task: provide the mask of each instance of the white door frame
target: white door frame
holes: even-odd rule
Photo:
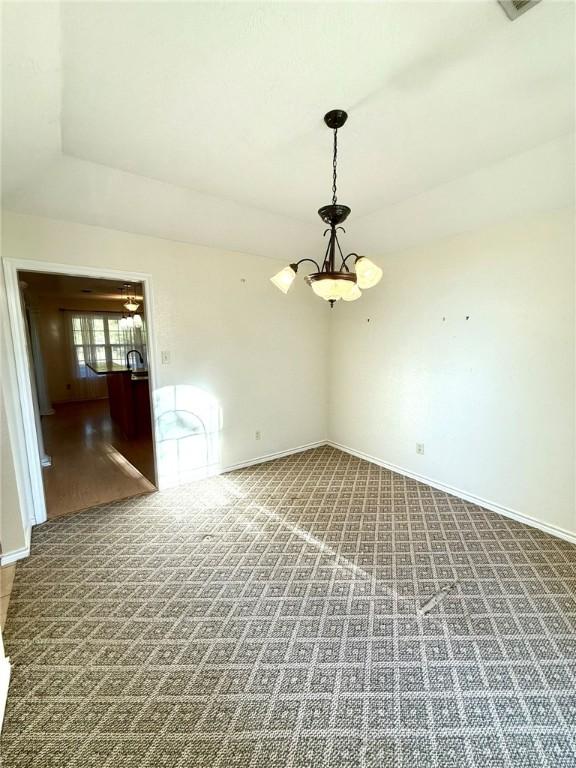
[[[34,410],[27,344],[27,338],[22,308],[18,272],[23,271],[109,279],[120,282],[138,282],[143,284],[147,337],[147,347],[155,484],[158,488],[158,476],[153,392],[156,388],[156,370],[152,286],[151,274],[24,259],[3,258],[4,270],[11,338],[14,354],[18,392],[18,404],[21,412],[24,432],[24,446],[13,445],[16,462],[28,467],[29,472],[32,509],[28,509],[29,501],[25,498],[20,498],[24,521],[39,524],[47,520],[41,461],[38,449],[38,437]]]

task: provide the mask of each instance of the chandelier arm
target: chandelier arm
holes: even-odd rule
[[[298,267],[301,263],[306,262],[310,262],[314,264],[318,272],[320,272],[321,268],[318,263],[314,260],[310,258],[303,258],[294,264],[294,266]]]
[[[335,239],[342,261],[340,270],[341,272],[344,267],[347,271],[350,271],[346,264],[346,260],[343,253],[338,240],[337,236],[335,234]]]
[[[347,265],[346,264],[346,262],[351,256],[355,256],[357,259],[360,258],[358,254],[354,252],[352,252],[348,254],[343,261],[343,266]]]
[[[332,232],[332,226],[327,228],[326,228],[323,233],[323,237],[325,237],[326,233],[331,232]],[[335,229],[335,231],[340,230],[345,233],[347,231],[341,226],[336,226]]]
[[[330,238],[328,260],[329,266],[328,268],[330,272],[334,272],[336,269],[336,264],[335,260],[336,250],[335,246],[338,243],[336,229],[333,225]]]
[[[322,271],[327,264],[328,266],[328,272],[329,270],[329,253],[332,241],[332,235],[331,235],[326,249],[322,264],[322,268],[318,271]]]

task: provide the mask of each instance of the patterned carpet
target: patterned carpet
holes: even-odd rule
[[[3,767],[196,768],[466,768],[527,767],[574,768],[576,760],[576,547],[331,448],[325,447],[148,497],[110,505],[51,522],[34,531],[32,556],[18,566],[5,639],[14,667],[2,745]],[[458,583],[428,614],[418,610],[431,596],[457,579]]]

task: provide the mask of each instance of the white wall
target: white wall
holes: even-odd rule
[[[384,270],[383,281],[351,306],[338,306],[333,312],[329,428],[331,440],[393,465],[576,534],[574,483],[574,375],[574,222],[571,212],[558,212],[378,258]],[[425,443],[425,455],[416,455],[415,442]]]
[[[3,257],[150,273],[152,277],[154,320],[158,377],[156,396],[183,396],[191,391],[183,387],[198,388],[220,409],[221,422],[216,436],[220,467],[224,468],[272,453],[289,450],[327,438],[325,398],[327,365],[325,344],[329,317],[328,306],[310,300],[309,290],[302,282],[290,296],[283,296],[268,279],[282,264],[270,259],[82,225],[6,212],[3,219]],[[160,365],[160,351],[170,352],[170,365]],[[256,430],[261,431],[261,440],[254,439]]]

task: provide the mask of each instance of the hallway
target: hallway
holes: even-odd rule
[[[52,457],[52,466],[44,469],[43,474],[48,518],[52,519],[59,516],[113,501],[155,491],[154,480],[154,464],[152,443],[150,439],[126,440],[116,433],[110,417],[107,399],[55,405],[55,415],[42,417],[42,425],[46,452]]]

